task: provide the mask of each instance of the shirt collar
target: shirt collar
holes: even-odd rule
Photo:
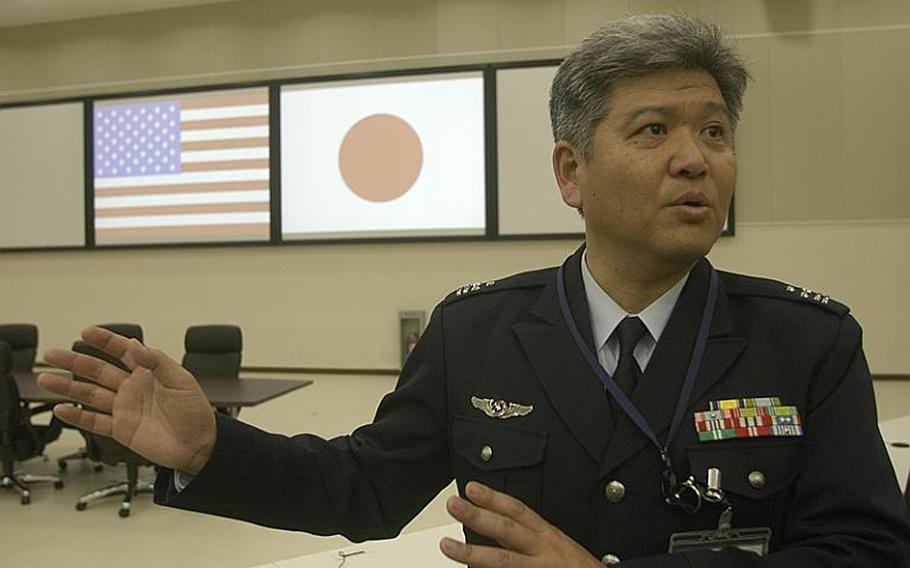
[[[686,274],[683,278],[656,300],[637,314],[630,314],[617,304],[601,287],[595,280],[586,263],[587,250],[584,251],[581,261],[582,277],[591,317],[592,332],[596,350],[600,349],[610,337],[615,329],[624,318],[630,315],[634,315],[640,318],[645,325],[655,342],[659,341],[661,335],[680,296],[691,271]]]

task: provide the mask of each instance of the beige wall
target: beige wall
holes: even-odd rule
[[[711,257],[721,267],[776,277],[818,289],[851,304],[865,328],[871,367],[879,373],[910,373],[910,356],[901,322],[910,320],[910,192],[905,185],[910,173],[910,118],[905,101],[910,100],[910,2],[899,0],[769,0],[611,1],[593,0],[283,1],[261,0],[0,30],[0,102],[266,78],[559,56],[602,19],[631,11],[677,9],[703,15],[738,37],[754,76],[739,137],[740,177],[737,200],[737,236],[722,241]],[[178,355],[184,326],[207,321],[236,321],[245,327],[247,364],[385,368],[397,366],[397,311],[427,308],[458,284],[559,261],[575,244],[567,241],[540,242],[223,248],[4,254],[0,258],[0,321],[29,320],[41,325],[43,346],[69,343],[83,323],[129,319],[143,324],[151,341]]]

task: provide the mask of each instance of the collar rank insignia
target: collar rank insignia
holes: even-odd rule
[[[457,289],[455,293],[456,296],[461,296],[482,290],[482,289],[490,287],[496,284],[496,280],[492,280],[488,281],[482,282],[477,282],[470,284],[465,285]]]
[[[492,418],[505,419],[522,416],[529,414],[533,411],[533,405],[524,405],[503,400],[497,400],[472,396],[471,401],[472,406],[481,411],[487,416]]]
[[[715,441],[739,438],[780,437],[799,437],[803,435],[802,418],[796,406],[782,405],[778,397],[765,397],[711,401],[708,410],[694,413],[695,427],[701,442]]]
[[[827,305],[830,301],[830,297],[814,291],[808,288],[798,288],[791,285],[786,286],[786,291],[791,294],[798,294],[801,299],[810,300]]]

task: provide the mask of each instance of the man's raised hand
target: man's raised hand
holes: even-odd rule
[[[41,387],[69,398],[85,406],[81,408],[70,404],[57,405],[53,413],[62,420],[79,428],[110,437],[155,463],[191,474],[197,474],[211,454],[215,440],[215,421],[212,409],[200,387],[191,374],[160,351],[148,348],[135,339],[128,339],[99,327],[88,327],[81,333],[84,341],[121,360],[130,369],[129,373],[96,358],[59,349],[51,349],[44,354],[45,361],[89,381],[82,381],[56,374],[42,373],[37,380]]]

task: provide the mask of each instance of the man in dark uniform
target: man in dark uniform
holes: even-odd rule
[[[560,267],[460,287],[437,307],[425,333],[407,361],[396,389],[382,400],[373,423],[336,439],[271,434],[212,411],[192,377],[165,355],[97,328],[86,329],[84,339],[123,359],[133,370],[131,376],[89,358],[53,349],[46,360],[96,381],[97,386],[43,374],[40,384],[107,412],[92,413],[65,405],[54,410],[62,420],[114,437],[162,466],[155,491],[158,503],[281,527],[360,540],[392,537],[454,478],[461,494],[446,503],[451,514],[465,525],[466,544],[444,538],[442,553],[472,566],[591,566],[620,563],[630,567],[892,567],[909,565],[910,523],[877,428],[871,379],[862,351],[860,329],[846,307],[818,293],[777,282],[716,271],[704,258],[722,230],[737,175],[732,141],[748,73],[714,28],[684,16],[633,17],[601,28],[564,61],[554,82],[550,104],[555,137],[554,168],[564,201],[584,214],[587,243]]]

